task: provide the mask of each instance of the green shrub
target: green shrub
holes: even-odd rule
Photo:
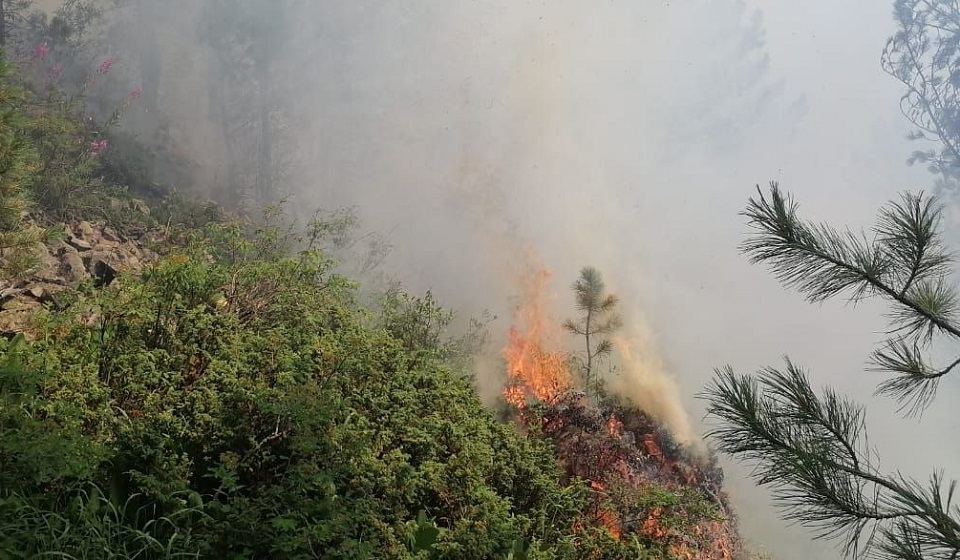
[[[25,131],[24,109],[25,97],[23,91],[11,82],[11,69],[0,50],[0,264],[0,276],[18,276],[36,263],[34,247],[42,238],[43,230],[31,226],[25,219],[25,215],[30,207],[29,190],[36,177],[39,165],[36,152]]]
[[[565,485],[549,444],[520,435],[512,425],[500,423],[482,405],[463,374],[443,362],[434,337],[412,340],[375,321],[357,304],[354,284],[331,273],[332,264],[317,247],[289,256],[280,249],[288,240],[280,230],[267,227],[252,239],[236,226],[215,225],[192,233],[188,246],[170,253],[139,278],[127,277],[40,319],[38,339],[29,348],[39,367],[37,398],[43,402],[44,419],[83,439],[85,449],[97,449],[69,479],[109,490],[109,509],[147,513],[154,525],[112,513],[105,520],[113,540],[92,540],[117,551],[151,549],[177,535],[178,551],[228,558],[504,558],[521,553],[530,558],[630,557],[630,545],[613,540],[584,514],[588,489],[580,484]],[[72,535],[85,535],[93,521],[71,518],[62,499],[25,509],[36,523],[70,524]],[[416,548],[425,531],[422,512],[437,529],[429,548]],[[61,495],[78,496],[88,505],[102,498],[63,488]],[[440,309],[431,304],[421,309],[427,322]],[[34,494],[25,491],[24,502],[32,505]]]

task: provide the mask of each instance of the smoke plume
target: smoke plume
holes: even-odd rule
[[[622,370],[615,389],[657,415],[685,441],[695,441],[703,406],[694,397],[718,366],[728,363],[744,373],[774,363],[785,353],[809,368],[816,383],[829,384],[869,405],[870,433],[886,465],[910,473],[960,466],[960,452],[933,445],[947,440],[959,421],[943,406],[958,389],[948,383],[922,426],[899,419],[891,403],[871,396],[877,380],[862,367],[885,325],[879,307],[808,306],[737,252],[746,229],[738,214],[754,186],[775,178],[802,201],[810,216],[836,223],[868,224],[878,206],[900,190],[928,187],[929,177],[902,164],[912,149],[897,106],[900,90],[878,67],[879,53],[893,29],[887,4],[846,0],[815,0],[795,5],[776,0],[603,1],[553,0],[307,2],[302,0],[145,0],[150,12],[118,10],[110,47],[132,84],[144,84],[144,97],[155,101],[135,106],[127,125],[146,138],[163,136],[190,165],[189,189],[229,201],[267,184],[295,208],[356,206],[365,228],[387,234],[394,248],[382,268],[412,291],[429,290],[464,318],[491,310],[492,351],[477,365],[481,391],[492,396],[504,379],[500,354],[522,285],[516,277],[541,265],[552,271],[553,314],[560,320],[574,313],[568,287],[582,266],[597,266],[620,301],[627,322],[620,348]],[[831,547],[810,548],[809,534],[776,521],[767,495],[745,480],[745,469],[729,468],[745,531],[784,560],[831,556]],[[261,109],[257,125],[274,133],[269,162],[279,171],[266,177],[247,168],[256,158],[238,157],[254,134],[250,128],[223,126],[254,104]],[[259,68],[225,65],[222,50],[243,47],[241,36],[223,36],[221,23],[239,16],[271,24],[251,27]]]

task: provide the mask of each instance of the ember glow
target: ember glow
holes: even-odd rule
[[[600,404],[573,389],[580,388],[569,350],[576,347],[571,335],[561,329],[562,321],[553,305],[549,271],[541,267],[523,278],[521,294],[503,352],[508,380],[503,390],[504,399],[519,411],[517,420],[522,426],[534,421],[540,424],[539,432],[551,440],[568,477],[586,481],[591,490],[591,508],[594,526],[604,528],[615,538],[638,538],[647,543],[660,543],[676,558],[730,560],[740,546],[734,519],[721,486],[722,472],[706,460],[678,398],[676,385],[666,376],[654,353],[649,352],[641,332],[627,325],[624,335],[614,338],[614,359],[619,378],[610,386],[628,405],[614,405],[601,399]],[[716,516],[699,517],[674,505],[654,505],[639,513],[631,496],[650,495],[651,491],[678,494],[698,493],[718,507]],[[685,530],[676,528],[677,516],[692,523]],[[547,406],[532,414],[528,406],[535,401]]]
[[[622,437],[623,431],[623,424],[615,415],[611,415],[606,423],[606,427],[611,436],[618,438]]]

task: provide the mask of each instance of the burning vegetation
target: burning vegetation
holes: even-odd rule
[[[595,524],[605,528],[614,538],[635,540],[670,557],[689,559],[735,559],[742,555],[736,519],[722,485],[724,476],[713,455],[689,443],[680,443],[662,421],[623,398],[607,393],[597,371],[597,348],[605,342],[586,338],[586,360],[564,349],[557,322],[551,320],[546,299],[549,273],[541,269],[526,278],[523,299],[516,309],[515,323],[510,329],[503,353],[507,366],[507,382],[503,394],[522,430],[551,441],[569,482],[579,480],[592,489],[589,509]],[[587,269],[573,289],[578,290],[578,309],[586,311],[581,289],[585,278],[594,282],[596,301],[617,302],[613,296],[602,296],[603,283],[594,269]],[[581,331],[589,332],[599,319],[586,313]],[[607,316],[607,324],[616,325],[619,320]],[[584,371],[589,360],[592,371]]]

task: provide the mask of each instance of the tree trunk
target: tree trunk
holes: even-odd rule
[[[161,60],[156,28],[159,15],[158,10],[151,1],[143,1],[137,7],[137,29],[141,34],[138,45],[142,92],[141,93],[140,104],[144,111],[153,117],[147,119],[148,123],[156,127],[156,118],[159,114],[159,88],[162,77],[163,64]],[[150,134],[156,130],[149,130]]]
[[[5,0],[0,0],[0,48],[5,47],[6,43],[6,28],[7,30],[6,21]]]
[[[223,161],[226,174],[225,185],[222,185],[222,192],[218,194],[220,201],[229,205],[238,203],[236,190],[239,186],[239,175],[235,163],[235,149],[231,133],[231,121],[225,94],[230,84],[225,74],[225,70],[221,66],[218,79],[211,81],[211,103],[218,111],[224,158]]]
[[[585,389],[588,396],[592,396],[590,382],[592,371],[592,360],[593,356],[590,343],[592,310],[588,309],[585,324],[585,332],[587,359],[585,377]]]
[[[273,140],[271,116],[271,106],[268,91],[269,87],[267,61],[258,61],[256,65],[257,69],[258,95],[257,94],[259,134],[256,179],[257,195],[261,204],[268,204],[274,202],[275,194],[273,190]]]

